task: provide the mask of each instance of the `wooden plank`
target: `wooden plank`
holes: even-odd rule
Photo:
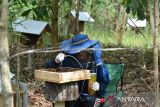
[[[35,70],[35,78],[41,80],[52,82],[58,83],[61,77],[60,78],[61,75],[55,72],[52,72],[40,70]]]
[[[83,71],[79,70],[77,70],[73,72],[69,72],[63,73],[61,77],[62,77],[60,83],[68,82],[72,81],[76,81],[81,80],[90,79],[90,71],[88,70]]]
[[[69,82],[61,84],[57,83],[53,83],[49,82],[50,83],[45,82],[47,83],[45,84],[47,88],[46,88],[45,92],[46,91],[47,100],[52,101],[50,102],[57,101],[70,101],[77,100],[77,99],[79,96],[78,82]]]
[[[78,69],[80,70],[75,70],[71,72],[52,72],[44,70],[35,70],[35,78],[40,80],[52,82],[57,83],[63,83],[75,81],[90,79],[90,70]]]
[[[65,102],[55,102],[54,107],[65,107]]]

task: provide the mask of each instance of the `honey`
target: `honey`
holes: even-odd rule
[[[90,73],[90,79],[88,81],[88,94],[91,95],[95,95],[95,92],[96,91],[92,90],[92,84],[97,81],[96,73]]]

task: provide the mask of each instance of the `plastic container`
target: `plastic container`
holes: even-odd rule
[[[92,89],[92,84],[97,81],[96,73],[90,73],[90,77],[91,76],[89,80],[88,81],[88,91],[89,95],[95,95],[95,91],[93,90]]]

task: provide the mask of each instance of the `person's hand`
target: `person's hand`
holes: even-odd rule
[[[65,54],[64,53],[60,53],[56,56],[55,61],[56,63],[60,63],[64,60]]]
[[[100,85],[98,82],[94,82],[92,85],[92,90],[97,91],[99,91]]]

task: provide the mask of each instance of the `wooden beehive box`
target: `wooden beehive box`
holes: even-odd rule
[[[50,82],[57,83],[65,83],[75,81],[90,79],[90,70],[83,69],[69,68],[52,68],[50,69],[43,69],[35,70],[35,77],[36,79]]]

